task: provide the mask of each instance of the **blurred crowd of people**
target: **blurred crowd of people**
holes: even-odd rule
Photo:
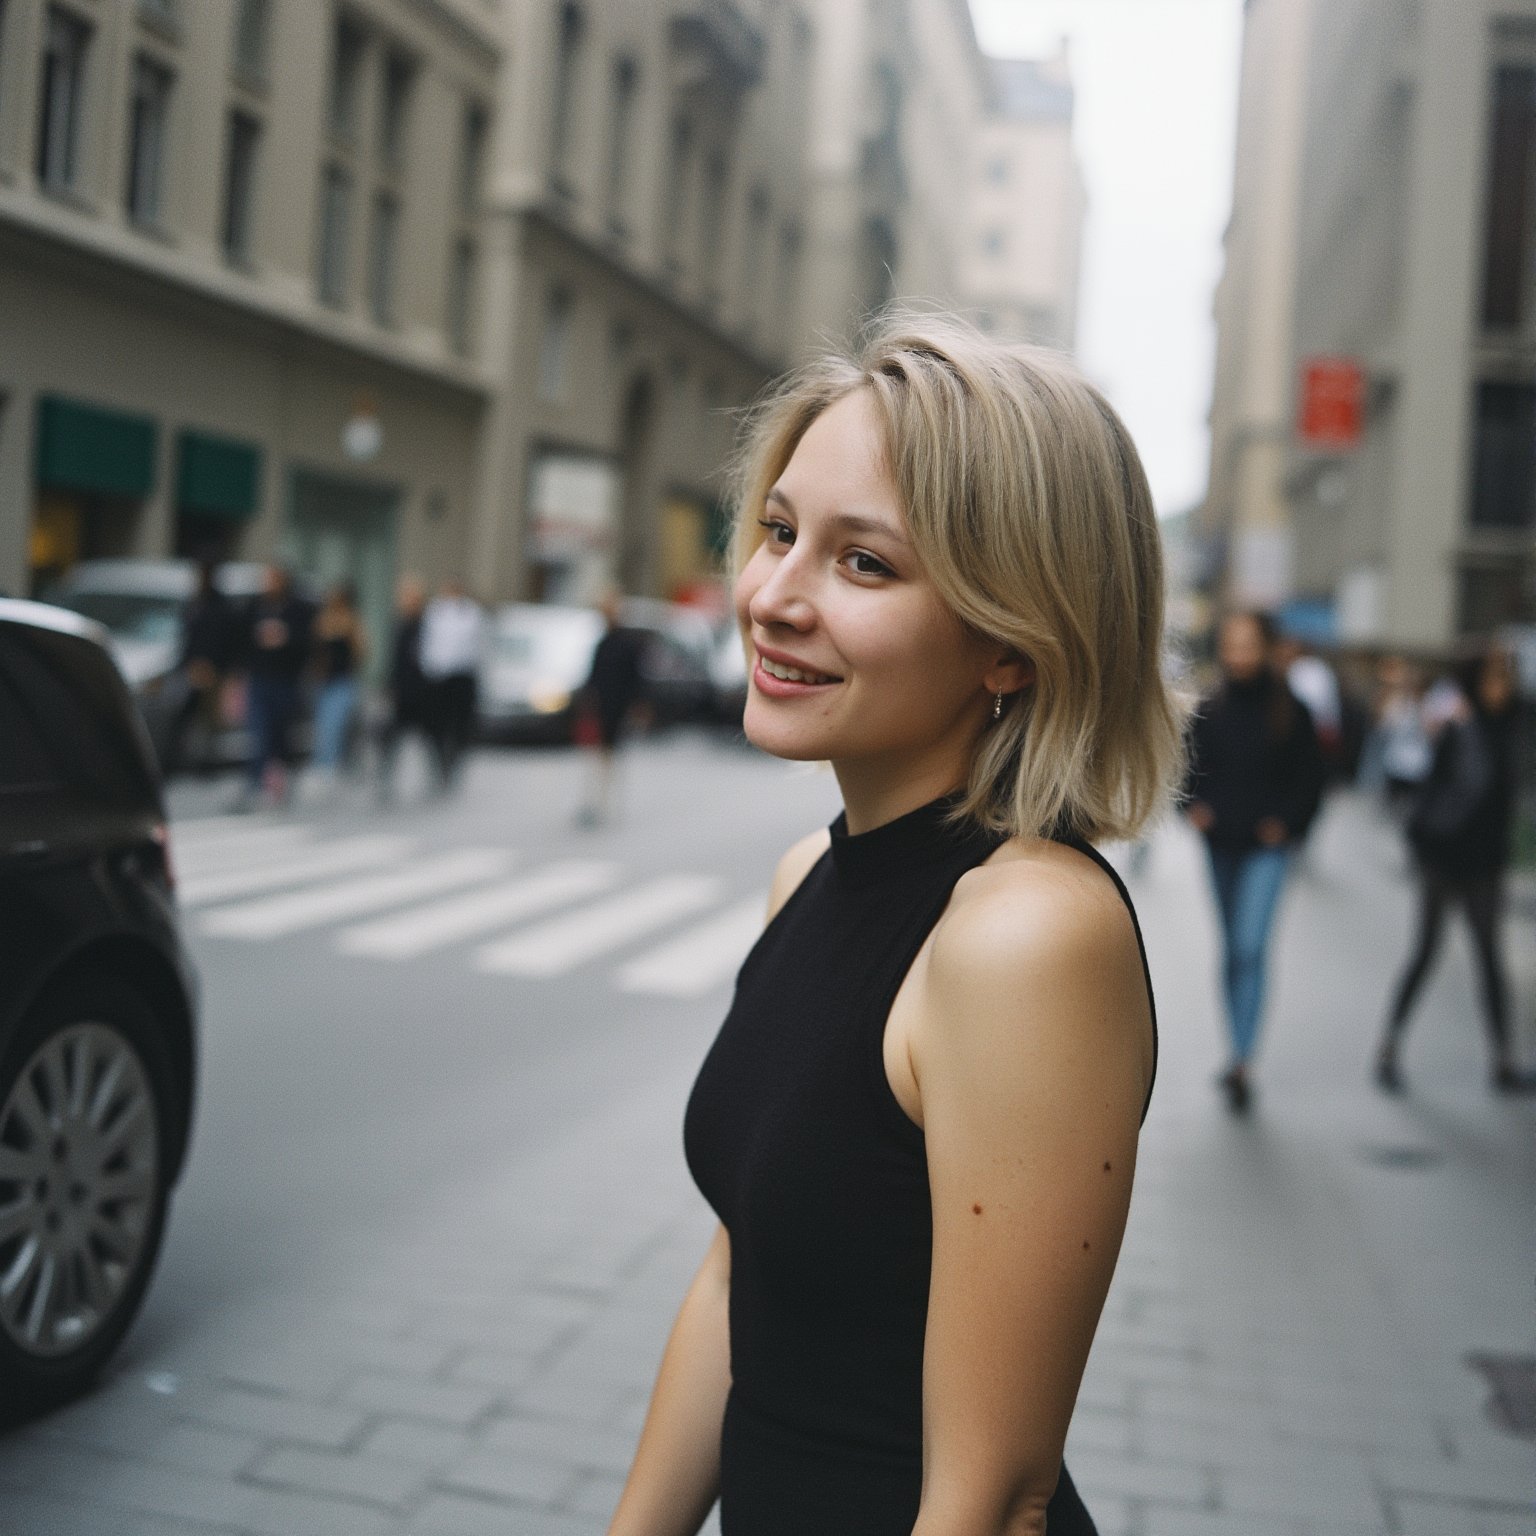
[[[1477,648],[1434,679],[1402,656],[1384,657],[1377,666],[1375,699],[1367,711],[1352,702],[1329,663],[1293,637],[1282,636],[1265,613],[1235,612],[1222,619],[1217,636],[1218,678],[1194,717],[1183,806],[1186,818],[1204,837],[1223,940],[1222,989],[1231,1056],[1217,1083],[1235,1114],[1247,1110],[1266,992],[1266,962],[1276,911],[1330,784],[1349,779],[1377,793],[1406,836],[1418,898],[1418,926],[1388,1005],[1373,1068],[1376,1084],[1388,1094],[1405,1091],[1401,1046],[1415,1002],[1434,963],[1448,915],[1458,907],[1466,916],[1475,943],[1493,1089],[1503,1094],[1536,1092],[1536,1077],[1514,1061],[1510,995],[1502,942],[1505,878],[1510,863],[1517,792],[1517,676],[1512,657],[1497,645]]]
[[[373,645],[351,582],[332,583],[317,604],[297,591],[290,571],[272,563],[255,602],[240,605],[219,590],[214,565],[200,566],[197,590],[184,619],[180,668],[188,684],[187,700],[173,746],[172,762],[205,760],[200,744],[230,719],[245,724],[249,747],[237,809],[285,803],[293,791],[298,756],[297,727],[307,700],[311,717],[310,766],[322,793],[355,759],[363,725],[364,673]],[[415,576],[400,580],[382,693],[383,713],[377,725],[381,795],[391,794],[396,750],[403,736],[416,732],[429,749],[439,788],[453,785],[474,731],[476,678],[484,645],[484,612],[459,581],[449,581],[433,596]]]

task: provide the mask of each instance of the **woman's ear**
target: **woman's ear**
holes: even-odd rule
[[[1000,692],[1006,696],[1021,691],[1034,683],[1036,675],[1034,663],[1028,658],[1015,653],[1009,653],[999,658],[983,679],[986,690],[993,695]]]

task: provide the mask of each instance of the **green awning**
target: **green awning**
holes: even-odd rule
[[[254,445],[189,430],[181,433],[178,442],[177,507],[179,512],[238,521],[256,514],[262,451]]]
[[[152,418],[127,414],[57,396],[44,396],[39,399],[37,421],[37,480],[39,487],[93,493],[126,499],[143,498],[154,488],[156,452],[156,424]]]

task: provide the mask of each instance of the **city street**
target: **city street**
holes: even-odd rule
[[[359,784],[279,812],[227,816],[232,784],[195,782],[173,788],[173,847],[186,926],[204,980],[202,1094],[192,1152],[150,1299],[109,1376],[92,1397],[0,1441],[0,1536],[600,1536],[617,1495],[670,1318],[711,1231],[680,1151],[682,1106],[759,918],[777,853],[838,808],[830,773],[766,759],[727,739],[682,733],[637,744],[626,760],[617,824],[577,829],[583,765],[566,751],[479,754],[459,795],[430,799],[414,758],[387,808]],[[1199,844],[1181,825],[1162,829],[1131,876],[1157,989],[1163,1050],[1126,1244],[1075,1417],[1067,1462],[1107,1536],[1532,1536],[1536,1353],[1536,1102],[1491,1096],[1465,935],[1455,931],[1407,1040],[1404,1100],[1382,1099],[1366,1074],[1389,983],[1407,948],[1410,905],[1398,839],[1358,797],[1341,796],[1326,813],[1280,918],[1272,1002],[1251,1117],[1232,1121],[1211,1084],[1221,1059],[1213,927]],[[1509,929],[1523,1058],[1536,1061],[1536,892],[1517,888]]]

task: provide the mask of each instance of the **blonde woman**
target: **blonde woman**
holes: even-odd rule
[[[1163,585],[1157,529],[1144,474],[1125,430],[1104,401],[1053,353],[995,345],[954,322],[895,316],[856,357],[829,357],[791,380],[758,415],[744,460],[738,514],[736,605],[751,660],[744,729],[756,745],[783,758],[831,761],[846,808],[831,827],[791,847],[776,872],[767,929],[741,970],[732,1008],[696,1082],[684,1125],[689,1166],[721,1224],[678,1315],[610,1536],[684,1536],[697,1530],[718,1496],[724,1536],[1032,1536],[1079,1536],[1094,1528],[1060,1462],[1069,1419],[1122,1235],[1157,1050],[1149,977],[1126,891],[1087,840],[1134,835],[1177,780],[1181,722],[1159,672]]]

